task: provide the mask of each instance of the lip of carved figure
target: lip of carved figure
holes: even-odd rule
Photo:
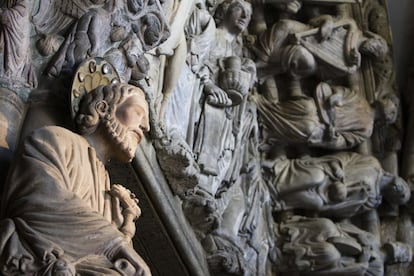
[[[237,22],[239,26],[245,27],[247,24],[247,20],[243,19],[239,19]]]

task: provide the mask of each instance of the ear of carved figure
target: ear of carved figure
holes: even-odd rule
[[[96,106],[98,102],[103,101],[103,94],[94,92],[95,90],[102,89],[102,87],[99,87],[93,91],[85,96],[80,103],[79,110],[76,116],[75,120],[78,130],[82,134],[89,135],[95,132],[101,117],[97,110]]]

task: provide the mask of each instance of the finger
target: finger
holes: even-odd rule
[[[212,103],[216,104],[219,103],[219,99],[217,94],[213,92],[212,97]]]
[[[220,90],[217,94],[218,94],[219,102],[220,104],[224,104],[226,103],[226,99],[224,91]]]

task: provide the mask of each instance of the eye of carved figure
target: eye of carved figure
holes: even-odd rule
[[[116,113],[116,117],[119,121],[122,124],[126,127],[136,136],[138,141],[142,140],[143,132],[149,132],[148,108],[143,95],[138,94],[134,94],[129,97],[117,108]]]

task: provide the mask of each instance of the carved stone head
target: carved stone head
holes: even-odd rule
[[[76,122],[79,132],[83,135],[91,135],[95,133],[102,133],[103,138],[111,147],[111,157],[122,162],[130,162],[134,156],[138,145],[143,137],[145,132],[149,131],[149,122],[148,105],[145,98],[144,92],[140,89],[134,86],[126,84],[111,84],[104,86],[100,86],[85,95],[80,103],[79,110],[76,117]]]
[[[251,4],[243,0],[226,0],[221,3],[218,7],[216,11],[215,16],[216,21],[219,26],[223,26],[230,32],[234,34],[238,34],[246,30],[250,22],[251,17],[252,13],[252,9]]]

